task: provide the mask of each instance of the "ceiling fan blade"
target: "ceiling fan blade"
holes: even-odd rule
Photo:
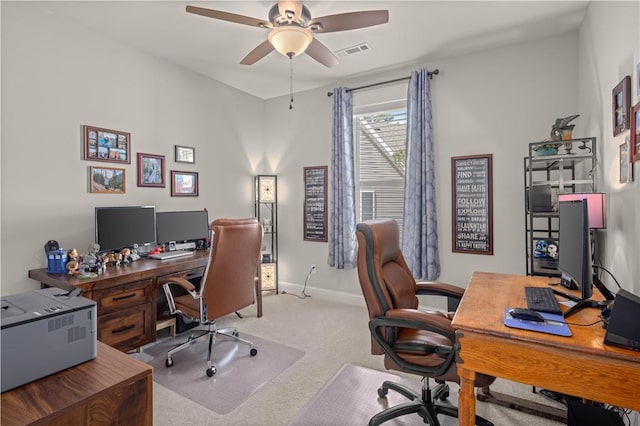
[[[313,33],[324,33],[342,31],[368,27],[388,23],[389,14],[387,10],[374,10],[370,11],[361,11],[330,15],[312,19],[307,26]]]
[[[315,60],[324,65],[330,68],[338,64],[339,63],[338,59],[334,53],[328,48],[323,44],[314,38],[311,43],[308,47],[305,52],[311,57]]]
[[[255,18],[221,11],[197,7],[188,5],[186,8],[186,12],[207,17],[226,21],[234,23],[238,23],[261,28],[270,28],[273,26],[270,22]]]
[[[302,1],[290,0],[281,0],[277,2],[280,15],[292,21],[297,21],[300,19],[302,12]]]
[[[251,65],[261,59],[274,50],[274,48],[271,43],[267,40],[263,42],[246,55],[240,63],[244,65]]]

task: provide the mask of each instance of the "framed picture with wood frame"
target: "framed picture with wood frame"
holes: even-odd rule
[[[89,166],[89,174],[90,186],[89,190],[91,193],[112,194],[126,194],[126,172],[124,168],[116,168],[97,166]]]
[[[131,164],[130,153],[130,133],[102,128],[84,125],[83,130],[84,160]]]
[[[179,197],[182,196],[198,196],[198,173],[196,172],[177,171],[171,170],[171,196]]]
[[[631,154],[631,162],[635,162],[640,161],[640,102],[632,107],[630,112],[631,118],[630,150]]]
[[[621,82],[613,89],[612,96],[612,109],[613,131],[613,136],[616,136],[629,128],[630,124],[630,117],[629,117],[631,98],[630,91],[631,93],[631,80],[630,76],[625,76]]]
[[[141,187],[158,187],[165,188],[165,157],[166,156],[142,153],[137,153],[138,180],[137,185]]]

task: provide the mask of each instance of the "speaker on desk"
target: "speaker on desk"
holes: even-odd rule
[[[606,335],[605,333],[604,344],[640,351],[640,327],[637,326],[640,324],[640,297],[621,288],[617,293],[614,301],[608,321]]]

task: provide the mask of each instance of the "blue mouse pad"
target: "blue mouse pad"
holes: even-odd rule
[[[562,315],[539,312],[546,321],[544,322],[538,322],[513,318],[509,313],[510,308],[505,308],[504,313],[504,324],[509,327],[563,336],[571,336],[572,334],[565,321]]]

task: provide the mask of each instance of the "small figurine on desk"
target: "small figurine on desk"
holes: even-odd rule
[[[126,264],[130,263],[132,261],[131,258],[131,250],[128,248],[124,248],[120,251],[119,255],[121,256],[121,263]]]
[[[67,251],[68,261],[66,267],[67,273],[70,275],[75,275],[79,273],[79,258],[78,251],[74,248]]]

